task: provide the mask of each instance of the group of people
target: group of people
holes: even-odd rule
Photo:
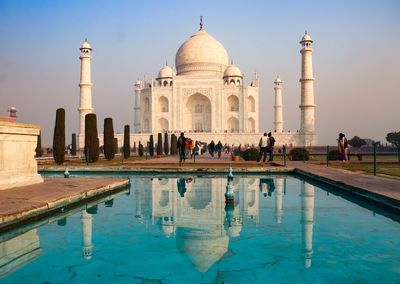
[[[257,161],[258,162],[262,161],[261,160],[261,157],[263,157],[263,161],[265,164],[267,154],[268,152],[269,156],[268,162],[272,162],[273,160],[273,150],[275,143],[275,139],[272,135],[270,131],[268,134],[266,133],[262,136],[259,142],[259,149],[260,147],[259,155]]]
[[[338,142],[338,146],[339,160],[344,161],[344,162],[348,161],[348,143],[347,139],[343,133],[339,133]]]

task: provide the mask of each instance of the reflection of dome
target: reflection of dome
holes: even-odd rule
[[[242,228],[241,224],[234,224],[230,227],[228,227],[227,232],[229,237],[236,237],[240,235],[241,229]]]
[[[240,70],[236,65],[232,64],[225,69],[224,76],[222,77],[242,77],[242,74]]]
[[[177,228],[177,236],[176,240],[178,249],[186,254],[198,271],[202,272],[206,272],[214,263],[221,259],[228,249],[228,237],[225,235],[221,235],[220,231],[216,232],[211,231]]]
[[[162,231],[163,229],[164,236],[168,238],[172,236],[175,231],[175,226],[171,225],[169,225],[163,224],[162,227]]]
[[[159,71],[158,75],[158,79],[165,78],[172,78],[173,76],[173,71],[172,67],[171,67],[167,65],[165,66]]]
[[[227,52],[222,44],[204,30],[201,29],[193,35],[181,45],[176,54],[175,63],[177,70],[177,75],[188,75],[194,73],[213,74],[222,72],[228,64],[228,56]]]

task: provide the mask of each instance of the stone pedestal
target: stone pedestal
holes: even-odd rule
[[[37,143],[37,138],[41,127],[34,125],[5,122],[0,122],[0,190],[43,182],[43,178],[37,173],[37,163],[35,159],[35,150]]]

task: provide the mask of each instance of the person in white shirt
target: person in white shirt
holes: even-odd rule
[[[262,155],[263,157],[263,162],[265,163],[268,150],[269,138],[267,137],[267,133],[264,133],[264,134],[261,138],[259,142],[260,151],[259,154],[257,161],[258,162],[260,162]]]

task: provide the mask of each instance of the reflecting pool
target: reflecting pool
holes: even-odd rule
[[[296,283],[300,282],[319,283],[398,283],[400,278],[400,223],[353,203],[322,188],[291,176],[271,176],[251,176],[235,177],[229,183],[225,177],[198,177],[192,176],[151,178],[131,176],[131,188],[101,199],[0,235],[0,283],[222,283]],[[225,204],[226,189],[233,190],[234,200],[232,204]]]

